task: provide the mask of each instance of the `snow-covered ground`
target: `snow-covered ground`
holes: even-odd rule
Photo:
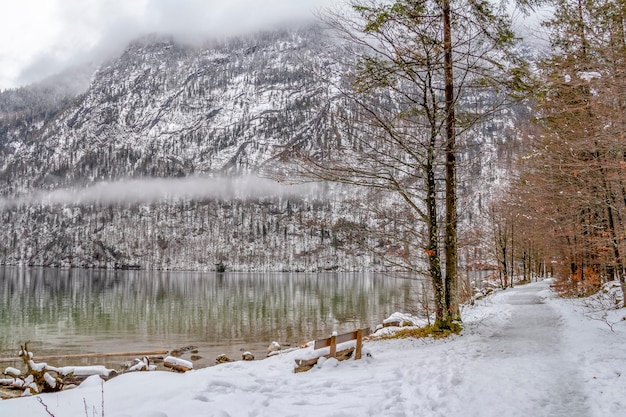
[[[59,417],[104,416],[108,417],[251,416],[481,416],[568,416],[622,416],[626,407],[626,326],[625,309],[592,313],[594,304],[588,301],[556,299],[549,288],[549,280],[500,292],[464,310],[465,329],[461,335],[444,340],[391,340],[366,342],[365,349],[370,355],[359,361],[338,362],[330,360],[306,373],[293,373],[294,359],[302,356],[303,352],[293,351],[260,361],[228,363],[183,374],[164,372],[141,372],[122,375],[102,384],[97,376],[87,380],[77,389],[39,396],[48,407],[49,412],[33,397],[0,401],[0,416]]]

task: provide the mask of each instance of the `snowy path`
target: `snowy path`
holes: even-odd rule
[[[499,401],[510,403],[519,402],[519,408],[516,414],[527,415],[567,416],[572,417],[589,415],[585,395],[581,390],[584,381],[578,371],[578,365],[570,356],[563,338],[562,319],[551,305],[544,303],[537,290],[543,288],[537,285],[520,287],[505,300],[513,307],[511,320],[505,326],[484,341],[487,345],[479,363],[482,367],[495,374],[493,380],[498,381]],[[527,391],[519,386],[523,384],[527,384],[540,388],[531,398],[519,398],[521,393]],[[530,368],[533,372],[528,374]]]
[[[620,319],[625,310],[614,310],[614,332],[602,321],[589,319],[574,302],[554,299],[546,281],[503,291],[464,312],[465,329],[462,336],[437,341],[412,339],[369,342],[365,346],[372,356],[359,361],[345,361],[333,367],[331,361],[306,373],[293,374],[295,352],[261,361],[230,363],[181,375],[159,372],[122,375],[101,386],[98,379],[90,379],[74,390],[41,396],[56,417],[84,417],[86,403],[91,414],[99,415],[102,391],[104,391],[106,417],[246,416],[307,416],[322,415],[331,417],[364,416],[506,417],[577,416],[594,417],[624,415],[626,384],[626,321]],[[0,417],[23,416],[49,416],[33,398],[0,401]]]
[[[433,366],[443,369],[448,366],[447,370],[439,374],[436,370],[429,370],[427,375],[417,375],[411,370],[403,370],[402,387],[405,398],[412,398],[412,404],[399,414],[409,416],[413,410],[419,415],[447,416],[451,415],[478,416],[590,416],[585,400],[585,394],[581,391],[582,379],[578,371],[578,365],[569,356],[565,349],[560,315],[551,305],[544,303],[541,293],[545,293],[545,285],[533,284],[506,291],[498,295],[496,301],[507,321],[500,317],[490,317],[481,322],[468,325],[464,335],[449,343],[443,349],[432,346],[438,353],[433,361]],[[430,391],[422,392],[412,389],[423,386],[423,378],[431,378],[436,382]],[[428,367],[426,359],[424,368]]]
[[[577,365],[564,352],[560,314],[544,302],[542,294],[546,293],[546,284],[534,284],[505,291],[494,298],[490,315],[467,324],[463,336],[448,341],[428,344],[416,349],[422,357],[411,359],[411,367],[398,367],[388,384],[397,386],[384,401],[384,406],[378,412],[392,416],[571,416],[590,416],[581,387],[582,379],[577,370]]]

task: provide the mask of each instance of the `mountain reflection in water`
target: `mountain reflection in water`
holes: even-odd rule
[[[360,327],[374,327],[395,311],[418,313],[424,281],[405,276],[385,274],[353,273],[300,274],[296,273],[237,273],[133,271],[39,268],[7,268],[0,268],[0,357],[15,357],[20,344],[30,340],[29,348],[36,356],[87,353],[128,352],[163,349],[167,350],[193,345],[198,347],[199,361],[197,367],[212,365],[217,354],[224,353],[237,360],[243,350],[251,350],[257,358],[265,356],[267,346],[273,341],[294,346],[313,339],[327,336],[333,331],[350,331]],[[94,359],[71,364],[104,363]],[[120,358],[106,359],[110,367]]]

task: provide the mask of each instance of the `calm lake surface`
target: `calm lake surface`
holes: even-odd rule
[[[295,273],[223,273],[85,270],[81,269],[27,268],[0,267],[0,358],[15,357],[21,343],[30,341],[29,347],[36,357],[49,355],[169,350],[192,345],[197,347],[199,359],[194,363],[197,368],[212,365],[219,354],[224,353],[234,359],[241,359],[241,351],[251,351],[257,359],[264,358],[271,341],[297,346],[307,341],[329,336],[332,331],[345,332],[368,326],[373,329],[394,311],[418,313],[420,294],[424,286],[420,280],[400,275],[352,273],[299,274]],[[124,358],[46,360],[52,365],[74,365],[103,364],[117,369]]]

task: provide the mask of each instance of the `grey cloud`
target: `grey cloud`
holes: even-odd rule
[[[47,77],[59,72],[64,68],[65,63],[59,61],[53,54],[48,52],[39,55],[24,68],[20,72],[18,79],[19,83],[24,85],[33,83],[44,77]]]
[[[131,40],[141,35],[151,33],[160,33],[172,35],[185,42],[201,42],[208,38],[236,35],[271,28],[279,25],[296,24],[313,20],[314,11],[331,3],[330,0],[269,0],[148,0],[141,15],[137,16],[124,7],[125,3],[93,0],[89,3],[73,2],[61,3],[73,7],[61,11],[64,38],[59,40],[66,43],[61,48],[65,48],[63,56],[52,50],[39,55],[21,70],[19,78],[21,84],[29,83],[53,74],[71,66],[80,65],[86,62],[102,61],[120,53]],[[67,50],[75,31],[85,27],[93,29],[95,45],[88,50],[84,49]]]
[[[308,196],[315,195],[320,191],[317,184],[293,184],[252,176],[230,177],[212,177],[192,176],[194,177],[165,179],[161,178],[139,179],[132,179],[113,182],[103,182],[82,188],[69,188],[50,191],[41,191],[13,199],[6,199],[0,198],[0,208],[39,204],[50,205],[77,204],[131,204],[162,201],[183,200],[220,199],[226,200],[238,199],[261,198],[275,196]]]

